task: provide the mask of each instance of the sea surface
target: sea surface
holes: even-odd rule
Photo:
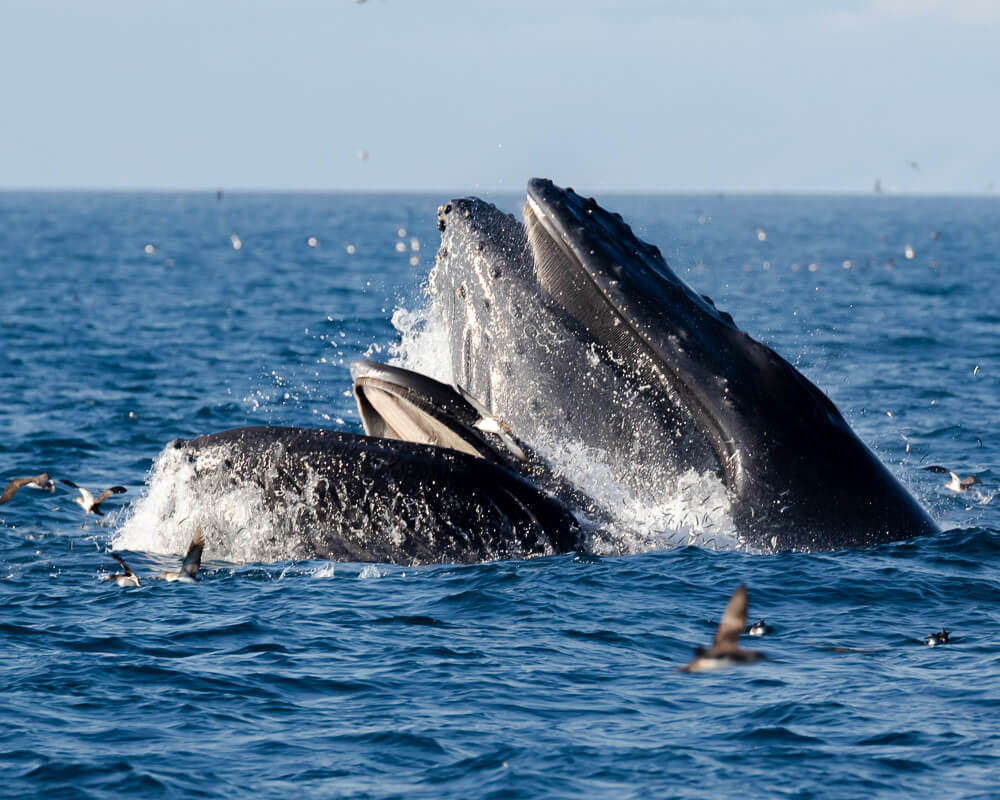
[[[96,490],[120,483],[129,490],[86,519],[65,484],[51,494],[24,489],[0,511],[0,794],[4,797],[704,798],[998,797],[1000,789],[1000,200],[993,198],[695,196],[597,197],[661,249],[677,273],[826,390],[858,433],[939,521],[942,534],[863,550],[754,556],[707,540],[685,546],[685,529],[633,536],[625,554],[588,553],[460,566],[233,560],[206,548],[202,582],[190,586],[155,579],[161,569],[176,568],[189,531],[161,530],[147,496],[155,457],[169,440],[246,425],[275,424],[360,430],[347,365],[361,355],[405,363],[447,363],[420,313],[438,239],[435,210],[447,195],[0,193],[0,482],[44,471]],[[696,647],[710,642],[726,601],[739,583],[748,585],[752,619],[766,618],[774,632],[744,643],[769,657],[752,667],[705,675],[677,673]],[[110,550],[120,550],[146,584],[127,590],[99,579],[116,570]],[[982,480],[971,492],[952,493],[932,463]],[[927,647],[923,637],[945,627],[952,635],[947,645]],[[521,197],[487,196],[516,213]],[[685,511],[700,513],[695,491]]]

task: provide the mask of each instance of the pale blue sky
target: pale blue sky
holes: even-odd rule
[[[188,0],[0,0],[0,188],[253,188],[332,190],[520,191],[529,177],[542,174],[589,191],[870,191],[876,176],[889,191],[977,193],[1000,187],[1000,0],[708,0],[681,2],[572,0],[489,2],[470,0]]]

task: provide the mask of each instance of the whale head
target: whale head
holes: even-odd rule
[[[542,178],[528,183],[525,221],[540,289],[604,347],[611,357],[622,362],[692,423],[710,447],[730,495],[736,527],[749,542],[772,549],[830,549],[889,541],[938,530],[927,514],[855,434],[826,395],[779,355],[738,328],[731,317],[690,287],[668,266],[659,249],[640,240],[622,218],[589,199]]]

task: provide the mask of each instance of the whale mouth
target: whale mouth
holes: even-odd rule
[[[531,460],[531,451],[471,397],[431,378],[412,371],[368,360],[357,360],[350,367],[357,406],[367,435],[445,447],[479,457],[515,470]]]

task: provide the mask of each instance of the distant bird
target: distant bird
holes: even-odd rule
[[[920,168],[919,164],[914,160],[909,160],[909,159],[904,162],[914,171],[919,172]]]
[[[115,582],[119,586],[124,588],[131,586],[138,587],[142,585],[138,577],[118,554],[112,552],[111,555],[125,572],[108,575],[102,577],[103,581]]]
[[[124,493],[128,490],[122,486],[114,486],[105,490],[95,499],[89,490],[79,486],[70,480],[65,479],[61,479],[62,483],[78,490],[81,497],[74,498],[74,502],[81,506],[84,510],[84,513],[93,513],[100,516],[104,516],[99,507],[104,501],[114,494],[119,494]]]
[[[880,179],[876,178],[873,189],[874,192],[879,194],[883,192],[883,190]]]
[[[957,493],[970,490],[973,485],[982,483],[978,477],[971,475],[961,478],[954,472],[940,465],[931,465],[922,468],[923,470],[941,474],[948,474],[951,478],[944,486],[948,489]]]
[[[753,636],[761,636],[769,634],[773,631],[773,627],[765,623],[765,620],[762,619],[745,629],[747,634]]]
[[[167,571],[161,572],[159,576],[170,582],[178,581],[187,583],[199,581],[197,574],[200,568],[202,552],[204,545],[202,528],[197,527],[193,536],[186,555],[178,572]]]
[[[932,633],[926,637],[924,641],[927,646],[933,647],[942,644],[948,643],[949,639],[949,633],[946,629],[942,629],[939,633]]]
[[[38,475],[14,479],[5,488],[0,496],[0,505],[8,503],[17,493],[21,488],[25,487],[53,492],[55,488],[54,483],[47,473],[42,473]]]
[[[715,671],[741,665],[748,665],[766,658],[764,653],[740,649],[738,642],[740,636],[746,629],[746,623],[748,602],[746,586],[741,584],[733,593],[726,607],[711,647],[707,650],[700,647],[696,649],[694,660],[677,670],[683,672],[702,672]]]

